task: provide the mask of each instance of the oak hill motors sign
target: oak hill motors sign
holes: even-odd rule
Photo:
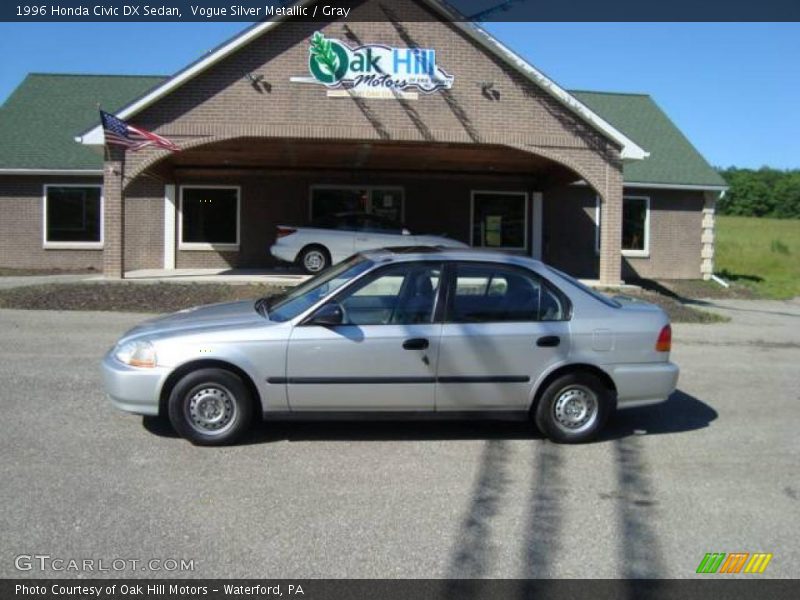
[[[398,48],[377,44],[367,44],[352,48],[342,41],[326,37],[317,31],[312,37],[309,46],[308,68],[311,77],[291,77],[292,82],[321,84],[327,87],[329,96],[350,96],[384,98],[402,97],[407,98],[417,98],[417,92],[428,94],[452,87],[454,78],[436,64],[436,50],[423,48]]]

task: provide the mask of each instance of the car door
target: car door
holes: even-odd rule
[[[436,411],[477,410],[523,410],[527,408],[532,387],[540,374],[549,366],[562,360],[569,352],[568,299],[536,274],[522,267],[493,263],[457,262],[448,266],[448,297],[441,337],[437,376]]]
[[[355,215],[344,214],[346,215],[333,215],[317,220],[308,231],[310,234],[309,239],[303,240],[304,244],[313,243],[320,244],[328,249],[333,265],[352,255],[355,251],[355,238],[357,226]]]
[[[343,308],[344,317],[342,325],[330,326],[300,324],[293,328],[287,350],[287,388],[290,407],[295,411],[320,410],[386,411],[397,410],[434,411],[435,379],[441,324],[433,321],[442,275],[441,265],[433,262],[396,264],[380,268],[332,299]]]
[[[395,225],[388,221],[372,215],[360,215],[358,219],[357,230],[355,234],[355,251],[357,252],[369,250],[377,248],[397,246],[405,243],[404,235],[402,237],[402,229],[399,225]]]

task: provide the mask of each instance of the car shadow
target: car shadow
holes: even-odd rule
[[[599,440],[614,440],[628,437],[634,435],[650,435],[686,432],[706,428],[718,417],[717,411],[701,400],[680,390],[676,390],[665,402],[654,405],[620,410],[615,413],[599,436]]]
[[[460,419],[406,420],[382,420],[366,418],[346,420],[341,419],[262,422],[255,424],[238,445],[261,444],[283,441],[338,441],[342,442],[468,440],[519,440],[544,438],[532,424],[524,420],[489,419],[485,420]],[[634,435],[643,435],[677,433],[706,428],[719,414],[706,403],[678,389],[666,402],[657,405],[623,410],[616,413],[599,437],[600,441],[619,439]],[[161,437],[178,437],[166,417],[143,417],[143,426],[148,432]]]

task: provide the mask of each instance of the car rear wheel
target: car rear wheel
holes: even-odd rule
[[[331,263],[331,259],[329,254],[325,248],[321,246],[308,246],[301,251],[299,261],[304,271],[310,274],[316,274],[327,268]]]
[[[230,444],[238,440],[251,423],[253,411],[252,397],[247,387],[238,375],[224,369],[211,368],[196,370],[183,377],[173,389],[169,397],[168,408],[169,419],[176,431],[184,438],[197,445],[219,445]]]
[[[553,441],[561,443],[579,443],[593,440],[606,423],[613,404],[613,395],[601,379],[591,373],[575,372],[563,375],[557,378],[548,385],[541,397],[535,411],[535,422],[540,431]]]

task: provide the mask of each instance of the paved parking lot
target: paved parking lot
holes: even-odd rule
[[[770,552],[775,555],[764,576],[800,577],[800,443],[800,302],[726,301],[720,310],[734,319],[728,324],[675,326],[674,358],[682,368],[679,392],[665,405],[620,413],[602,442],[570,447],[547,443],[521,423],[285,424],[260,426],[246,445],[223,449],[196,448],[173,436],[162,423],[116,412],[103,397],[97,361],[119,334],[144,317],[124,314],[0,311],[0,448],[3,458],[0,468],[0,577],[25,576],[13,567],[18,554],[47,554],[58,558],[194,559],[194,577],[690,577],[706,552]],[[122,571],[116,575],[152,576],[160,573]],[[75,576],[50,571],[45,576]]]

